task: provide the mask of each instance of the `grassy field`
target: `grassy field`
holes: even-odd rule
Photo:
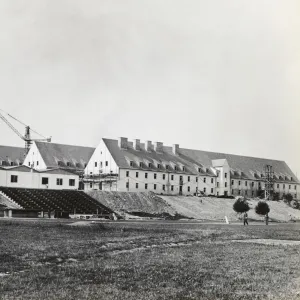
[[[69,226],[70,221],[35,220],[1,220],[0,227],[0,299],[184,299],[300,299],[300,245],[270,245],[238,242],[237,240],[255,239],[300,240],[300,224],[251,225],[247,227],[235,225],[164,222],[156,223],[116,223],[96,224],[81,222],[81,226]]]

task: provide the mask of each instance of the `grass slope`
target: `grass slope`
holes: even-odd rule
[[[104,205],[108,207],[114,211],[121,214],[124,212],[142,212],[150,214],[160,214],[167,213],[171,215],[175,215],[175,210],[164,200],[153,193],[149,192],[150,193],[118,192],[95,191],[86,191],[86,193]]]
[[[197,219],[212,220],[223,220],[226,215],[230,221],[234,221],[238,220],[238,216],[233,210],[234,199],[208,198],[191,197],[177,196],[159,196],[163,199],[175,209],[177,213],[193,218]],[[300,210],[297,210],[290,207],[282,201],[278,202],[273,201],[269,201],[268,203],[270,207],[270,213],[269,215],[271,220],[285,222],[290,220],[292,215],[292,219],[300,220]],[[262,218],[256,214],[254,209],[258,202],[258,200],[249,200],[249,204],[251,208],[248,214],[250,219],[257,220],[262,220]]]
[[[200,224],[167,222],[148,224],[146,222],[94,224],[90,226],[68,226],[66,222],[39,220],[14,220],[10,221],[1,219],[0,224],[0,277],[0,299],[108,299],[147,299],[151,300],[158,299],[247,300],[259,299],[294,300],[299,299],[300,281],[300,246],[266,245],[234,242],[234,240],[261,239],[279,239],[300,240],[300,224],[278,224],[271,226],[207,225]]]

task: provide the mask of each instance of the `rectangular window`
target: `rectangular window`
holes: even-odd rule
[[[30,167],[30,162],[28,162],[28,166]],[[3,161],[2,164],[3,166]]]
[[[227,173],[223,174],[225,175],[225,178],[227,178]]]
[[[16,175],[11,175],[11,182],[13,183],[17,183],[18,181],[18,176]]]
[[[163,191],[165,191],[165,185],[162,186]]]
[[[294,188],[296,191],[297,187],[296,184]]]
[[[158,163],[157,168],[160,169],[161,167],[160,163],[159,165]]]
[[[138,183],[136,183],[136,189],[138,189]]]
[[[285,189],[285,184],[283,184],[283,189]]]
[[[37,161],[36,163],[37,167],[39,165],[39,161]]]
[[[188,176],[188,182],[190,182],[190,176]]]
[[[219,187],[219,182],[217,182],[217,187]]]
[[[152,163],[149,163],[148,167],[151,168],[152,168]]]
[[[97,162],[95,162],[95,167],[97,167]]]
[[[217,192],[217,196],[219,196],[219,192]]]
[[[279,184],[277,184],[277,188],[279,189]]]
[[[238,195],[241,195],[241,190],[239,190],[238,193]]]
[[[163,178],[164,181],[165,179],[165,175],[164,173],[162,178]]]
[[[211,194],[213,194],[214,190],[215,189],[211,188]]]
[[[126,177],[129,177],[129,171],[126,171]]]
[[[75,186],[75,179],[69,179],[69,186]]]
[[[187,171],[186,170],[185,166],[183,166],[182,169],[183,172]]]
[[[214,183],[214,179],[212,177],[211,179],[211,183]]]
[[[190,191],[190,187],[189,185],[187,189],[188,191],[189,193]]]
[[[177,166],[176,167],[175,165],[174,170],[177,171]]]
[[[93,186],[93,183],[91,181],[90,183],[90,188],[94,187]]]
[[[148,176],[148,173],[145,173],[145,177],[147,180]]]
[[[169,169],[169,165],[166,165],[166,169],[168,170]]]
[[[234,194],[234,190],[232,188],[231,194],[233,195]]]
[[[196,177],[196,184],[198,181],[198,177]]]
[[[108,166],[108,161],[105,161],[105,166]]]
[[[141,161],[139,165],[140,167],[141,169],[143,167],[143,163]]]
[[[61,178],[57,178],[57,185],[61,185],[59,186],[63,185],[63,179]]]
[[[231,185],[234,185],[234,180],[232,180],[231,183]]]
[[[146,182],[145,187],[145,189],[148,189],[148,184]]]
[[[171,191],[174,191],[174,185],[171,185]]]
[[[252,187],[254,187],[254,182],[252,182]]]
[[[289,185],[289,189],[291,189],[291,185]]]
[[[206,178],[204,176],[203,181],[205,184],[206,182]]]
[[[227,182],[225,182],[225,187],[227,187]]]
[[[171,180],[174,180],[174,175],[171,175]]]
[[[238,185],[241,185],[241,181],[238,181]]]
[[[154,179],[157,179],[157,175],[158,174],[154,173]]]
[[[254,196],[254,191],[252,191],[252,196]]]
[[[42,177],[42,185],[44,185],[48,184],[49,180],[47,177]]]
[[[204,186],[203,191],[205,194],[206,192],[206,188]]]
[[[129,182],[126,182],[126,188],[129,189]]]
[[[140,173],[136,172],[136,178],[138,178],[139,174]]]
[[[154,190],[156,190],[157,185],[155,183],[154,186]]]
[[[103,166],[103,162],[101,160],[100,165],[102,169]]]
[[[245,186],[247,186],[247,181],[245,181]]]

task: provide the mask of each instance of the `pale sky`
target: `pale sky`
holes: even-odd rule
[[[101,137],[114,138],[122,136],[144,140],[161,141],[167,146],[178,142],[181,147],[285,160],[293,171],[300,176],[300,0],[290,0],[116,0],[0,0],[0,108],[9,112],[46,136],[53,135],[53,142],[93,146],[97,145]],[[23,142],[0,120],[1,145],[23,146]],[[23,126],[17,125],[20,131],[24,132]]]

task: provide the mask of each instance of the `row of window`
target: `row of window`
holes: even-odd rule
[[[13,183],[17,183],[18,181],[18,176],[16,175],[11,175],[11,182]],[[47,177],[42,177],[42,185],[47,185],[49,182],[49,178]],[[63,184],[63,179],[61,178],[57,178],[56,183],[56,185],[62,186]],[[69,186],[75,186],[75,179],[69,179]]]
[[[248,182],[246,180],[245,182],[245,186],[248,186]],[[238,181],[238,185],[240,186],[241,185],[241,181]],[[254,182],[251,182],[251,186],[254,187]],[[280,188],[280,184],[277,184],[277,188],[279,189]],[[297,185],[295,185],[294,187],[295,191],[297,189]],[[289,190],[290,189],[292,188],[291,185],[288,185]],[[234,180],[232,180],[231,184],[234,185]],[[283,189],[285,189],[285,184],[283,184]],[[261,182],[258,182],[259,187],[261,184]],[[226,188],[227,184],[225,181],[225,186]],[[275,185],[274,186],[275,188]]]
[[[101,160],[99,164],[100,168],[104,167],[103,166],[103,164],[105,164],[106,168],[108,165],[108,161],[106,161],[103,163]],[[96,162],[94,164],[96,168],[98,166],[98,162]]]
[[[130,171],[126,171],[126,177],[130,177]],[[139,178],[139,172],[135,172],[135,177],[138,178]],[[162,179],[165,180],[166,178],[166,174],[162,174]],[[191,176],[187,176],[187,181],[190,182],[191,180]],[[172,173],[170,176],[171,181],[172,180],[174,180],[174,176]],[[144,173],[145,175],[145,179],[148,179],[148,173]],[[179,178],[180,181],[183,181],[183,177],[182,174]],[[152,174],[154,175],[154,179],[157,179],[157,173]],[[206,178],[203,178],[203,182],[206,183]],[[211,183],[215,182],[214,181],[213,177],[212,179],[211,177]],[[198,177],[195,177],[196,181],[197,183],[198,181]]]

